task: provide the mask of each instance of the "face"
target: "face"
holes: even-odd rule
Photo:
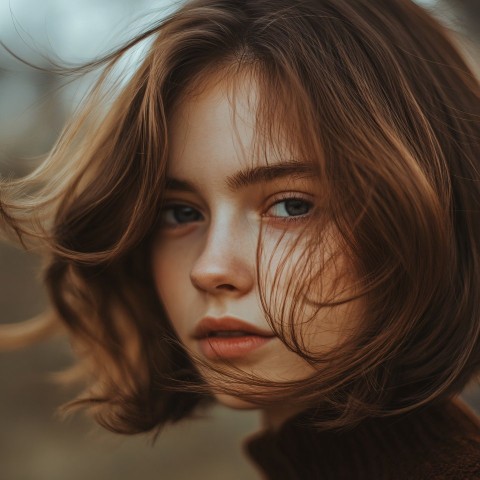
[[[210,365],[238,369],[266,380],[278,382],[301,379],[313,374],[316,368],[285,345],[273,332],[262,309],[257,284],[256,261],[257,242],[262,228],[262,259],[268,267],[265,273],[267,298],[281,298],[288,303],[287,281],[290,267],[299,263],[304,253],[300,244],[286,257],[282,253],[299,239],[299,233],[318,205],[314,177],[306,167],[301,167],[290,149],[267,146],[266,155],[257,155],[254,146],[255,127],[256,87],[253,80],[237,80],[233,101],[227,81],[212,78],[200,92],[185,99],[176,109],[171,123],[170,154],[167,172],[167,188],[161,224],[153,248],[153,265],[156,288],[173,327],[186,349]],[[304,336],[306,347],[314,351],[323,351],[333,348],[341,338],[341,327],[351,314],[344,305],[317,315]],[[243,408],[253,406],[234,396],[218,393],[217,399],[231,407]],[[215,378],[210,370],[200,364],[199,369],[207,382],[213,383]],[[273,276],[278,272],[281,263],[283,273],[273,292]],[[329,273],[326,269],[323,284],[329,283]]]

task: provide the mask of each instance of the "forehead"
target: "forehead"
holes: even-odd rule
[[[213,166],[216,173],[228,174],[234,169],[260,166],[283,161],[291,161],[294,157],[294,153],[283,137],[281,126],[268,118],[259,116],[260,90],[254,75],[242,73],[226,75],[222,72],[214,72],[206,75],[183,95],[172,112],[169,134],[170,153],[168,163],[168,175],[182,175],[196,173],[200,175]]]

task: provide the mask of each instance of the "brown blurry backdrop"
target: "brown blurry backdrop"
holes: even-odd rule
[[[63,422],[54,415],[56,407],[73,397],[75,389],[60,388],[48,380],[49,374],[63,369],[73,361],[67,340],[56,338],[21,351],[0,353],[0,480],[101,480],[160,479],[164,480],[205,479],[245,480],[259,478],[240,451],[242,438],[258,429],[258,415],[254,412],[237,412],[216,406],[206,419],[194,420],[166,429],[152,447],[147,436],[124,437],[111,434],[95,426],[92,421],[79,414]],[[33,0],[0,0],[0,39],[23,57],[39,65],[45,64],[37,51],[53,51],[67,61],[86,61],[118,44],[135,30],[131,23],[141,15],[150,20],[173,1],[83,0],[46,0],[37,3]],[[29,69],[16,62],[4,52],[0,52],[0,174],[5,175],[21,175],[36,165],[35,157],[46,152],[56,137],[64,121],[91,79],[87,78],[59,91],[60,78]],[[21,321],[40,312],[46,301],[39,277],[39,260],[33,255],[0,243],[0,323]],[[458,37],[474,62],[479,54],[474,45],[480,38],[480,0],[421,0],[423,4],[459,32]],[[464,395],[474,408],[480,409],[480,398],[475,387]]]

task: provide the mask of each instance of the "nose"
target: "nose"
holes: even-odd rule
[[[256,271],[255,267],[256,249],[255,235],[250,226],[239,222],[238,217],[210,225],[209,229],[205,236],[205,241],[191,269],[190,276],[193,285],[198,289],[215,295],[219,295],[227,293],[238,296],[248,293],[254,287]]]

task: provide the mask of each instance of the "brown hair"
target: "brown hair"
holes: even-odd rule
[[[162,203],[168,154],[169,119],[176,104],[207,71],[250,72],[260,86],[258,125],[263,138],[276,138],[279,129],[317,169],[324,207],[306,249],[318,249],[324,242],[325,217],[339,234],[339,247],[347,256],[355,278],[354,292],[334,292],[330,298],[308,298],[311,284],[320,283],[323,265],[300,264],[290,286],[295,289],[290,311],[277,309],[261,288],[264,313],[289,347],[320,369],[313,377],[288,384],[273,384],[252,377],[240,379],[253,390],[246,396],[262,404],[273,400],[255,393],[255,385],[275,390],[273,399],[322,406],[325,428],[352,425],[369,415],[391,415],[459,393],[478,368],[480,360],[480,232],[477,218],[480,206],[480,175],[477,163],[480,144],[479,83],[457,50],[447,30],[411,0],[296,0],[193,0],[115,52],[84,69],[105,65],[104,73],[81,113],[72,121],[43,165],[25,179],[2,182],[0,207],[5,231],[14,232],[22,242],[42,245],[48,261],[45,278],[55,314],[72,335],[80,354],[92,375],[90,387],[79,402],[95,406],[97,419],[110,429],[130,433],[148,430],[185,417],[210,396],[186,351],[178,344],[152,283],[150,249]],[[336,350],[320,355],[304,351],[294,319],[301,316],[306,302],[321,310],[356,298],[362,298],[366,306],[360,323]],[[107,78],[122,56],[145,39],[153,40],[144,60],[103,116],[96,105],[105,99]]]

